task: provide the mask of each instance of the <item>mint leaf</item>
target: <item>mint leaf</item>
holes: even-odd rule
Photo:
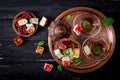
[[[38,42],[38,46],[42,46],[46,43],[44,42],[46,41],[42,40]]]
[[[102,48],[101,47],[96,45],[93,49],[94,54],[98,55],[102,52]]]
[[[70,17],[72,16],[68,15],[66,16],[67,20],[70,20],[72,18]]]
[[[63,69],[62,69],[61,65],[58,65],[57,68],[58,71],[61,72],[62,72]]]
[[[111,17],[107,17],[102,20],[103,25],[107,27],[108,26],[112,25],[114,23],[114,19]]]
[[[73,58],[72,61],[77,63],[80,64],[85,64],[85,62],[79,58]]]
[[[64,55],[69,56],[70,54],[70,53],[69,49],[66,49],[63,51]]]
[[[84,20],[83,23],[83,27],[87,27],[91,26],[91,24],[88,20]]]
[[[79,58],[73,58],[72,61],[78,63],[82,60]]]

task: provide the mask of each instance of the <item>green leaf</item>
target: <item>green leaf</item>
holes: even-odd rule
[[[84,20],[83,23],[83,27],[87,27],[91,26],[91,24],[88,20]]]
[[[62,69],[61,65],[58,65],[57,68],[58,71],[61,72],[62,72],[63,69]]]
[[[103,25],[107,27],[108,26],[112,25],[114,23],[114,19],[111,17],[107,17],[102,20]]]
[[[70,20],[72,18],[70,17],[72,16],[68,15],[66,16],[67,20]]]
[[[81,61],[81,59],[79,58],[73,58],[72,61],[77,63]]]
[[[94,54],[99,55],[102,51],[101,47],[96,45],[93,49]]]
[[[70,53],[69,49],[66,49],[63,51],[64,55],[69,56],[70,54]]]
[[[72,61],[77,63],[80,64],[85,64],[85,62],[79,58],[73,58]]]
[[[42,46],[46,43],[44,42],[46,41],[42,40],[38,42],[38,46]]]

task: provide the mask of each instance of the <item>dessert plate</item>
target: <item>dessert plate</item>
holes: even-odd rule
[[[103,26],[102,22],[102,19],[106,17],[103,13],[99,12],[99,11],[89,7],[76,7],[67,10],[60,14],[55,20],[51,22],[51,24],[48,29],[49,30],[48,39],[49,47],[51,54],[56,62],[66,69],[73,72],[80,73],[86,73],[94,71],[102,67],[111,57],[113,53],[115,46],[116,39],[115,34],[115,32],[112,25],[111,25],[107,27]],[[77,63],[73,61],[73,58],[76,58],[76,56],[71,56],[72,54],[74,55],[74,49],[76,49],[77,47],[77,53],[79,53],[79,56],[78,54],[77,59],[79,59],[83,61],[85,63]],[[90,22],[92,26],[88,29],[83,27],[83,22],[85,20],[86,20]],[[76,26],[77,26],[80,28],[77,28],[79,32],[78,33],[74,31]],[[57,56],[56,54],[56,51],[61,52],[62,55],[59,54],[61,53],[57,53],[61,56]],[[67,59],[65,60],[70,61],[65,64],[63,60]],[[70,54],[66,54],[66,52],[68,50],[69,50]],[[82,26],[82,27],[81,29],[79,26]],[[71,52],[71,48],[73,52]],[[69,56],[69,60],[68,57],[65,56]],[[67,46],[67,49],[66,51],[66,48]],[[62,48],[61,46],[62,44]],[[72,48],[71,46],[72,44]],[[64,56],[64,59],[63,58]]]
[[[38,24],[32,24],[30,23],[30,19],[32,19],[32,18],[36,18],[35,14],[29,11],[22,11],[18,13],[13,19],[13,24],[12,24],[13,29],[17,35],[22,37],[29,37],[32,36],[37,30],[38,29]],[[26,24],[29,26],[29,28],[26,26]],[[26,24],[23,23],[26,23]],[[35,22],[35,21],[34,21]],[[22,25],[23,24],[23,25]]]

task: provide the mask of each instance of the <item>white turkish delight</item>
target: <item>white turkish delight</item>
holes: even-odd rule
[[[47,18],[43,16],[39,23],[40,26],[44,27],[47,21]]]
[[[28,29],[29,27],[33,27],[35,26],[31,23],[27,23],[26,26]]]
[[[22,26],[28,23],[28,20],[24,18],[19,20],[18,21],[18,25],[21,26]]]
[[[30,18],[30,23],[37,24],[38,24],[39,19],[37,18]]]
[[[54,50],[55,55],[59,58],[59,59],[63,57],[63,53],[62,55],[60,49],[58,49]]]
[[[91,50],[90,50],[89,46],[85,45],[87,46],[84,46],[84,51],[86,55],[90,55],[91,54]]]

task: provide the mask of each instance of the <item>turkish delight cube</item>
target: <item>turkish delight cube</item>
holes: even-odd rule
[[[28,20],[24,18],[23,18],[19,20],[18,21],[18,25],[21,26],[22,26],[28,23]]]
[[[38,24],[39,19],[37,18],[30,18],[30,23],[37,24]]]
[[[40,46],[37,46],[36,53],[41,54],[43,54],[44,50],[44,47]]]
[[[55,55],[59,58],[59,59],[63,57],[63,55],[60,50],[61,49],[58,49],[54,50]]]
[[[73,58],[79,58],[80,50],[79,48],[73,48]]]
[[[62,64],[65,66],[69,66],[70,64],[70,57],[66,56],[64,57],[62,57]]]
[[[43,16],[39,23],[40,26],[44,27],[47,22],[47,18]]]
[[[44,71],[51,72],[51,71],[53,68],[53,64],[51,64],[45,63],[44,67]]]

